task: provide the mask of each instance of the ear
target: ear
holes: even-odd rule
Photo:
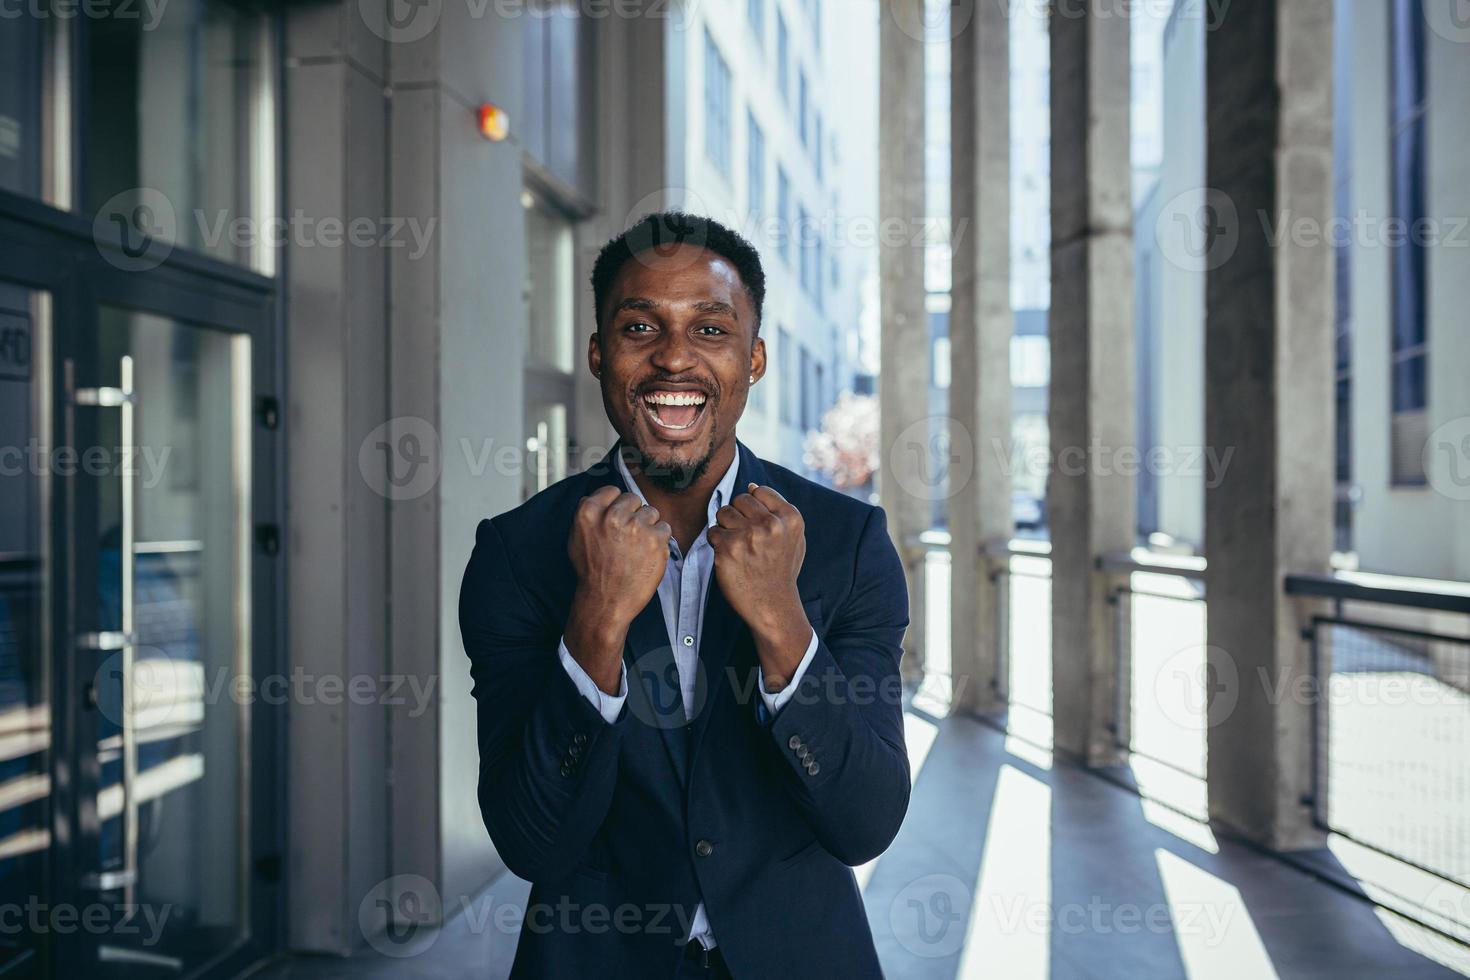
[[[600,332],[595,330],[589,337],[587,356],[589,370],[594,377],[600,378],[601,372],[601,359],[602,355],[600,341]]]
[[[766,351],[764,338],[757,338],[753,347],[750,373],[758,383],[763,377],[766,370]]]

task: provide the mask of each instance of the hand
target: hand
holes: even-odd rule
[[[799,511],[771,487],[751,484],[749,492],[736,495],[732,502],[716,511],[716,526],[709,529],[706,536],[715,552],[714,574],[725,599],[752,630],[768,690],[780,690],[800,662],[810,640],[811,628],[802,607],[796,580],[806,551],[804,521]]]
[[[653,507],[642,503],[637,495],[608,485],[582,500],[573,521],[567,550],[578,580],[565,633],[568,651],[594,682],[607,693],[617,694],[621,672],[621,659],[628,626],[656,593],[667,564],[670,527]]]

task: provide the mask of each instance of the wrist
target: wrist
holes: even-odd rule
[[[775,601],[763,605],[760,613],[747,623],[755,640],[761,644],[781,644],[799,636],[804,642],[808,637],[811,628],[798,594],[794,588],[789,593]]]

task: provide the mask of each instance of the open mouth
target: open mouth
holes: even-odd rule
[[[647,391],[641,395],[640,400],[646,414],[656,429],[671,433],[681,432],[693,429],[703,416],[709,399],[705,392],[694,390],[663,390]]]

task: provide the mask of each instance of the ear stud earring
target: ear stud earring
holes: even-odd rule
[[[753,383],[755,382],[755,378],[753,374],[752,373],[749,377],[749,383]]]

